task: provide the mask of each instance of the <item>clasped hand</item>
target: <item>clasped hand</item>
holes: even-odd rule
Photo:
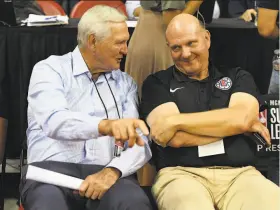
[[[120,172],[116,169],[112,168],[105,168],[99,172],[96,173],[88,176],[86,178],[82,183],[79,189],[79,192],[80,196],[86,197],[95,200],[95,199],[99,199],[100,200],[105,193],[113,186],[120,176]]]
[[[154,142],[163,147],[165,147],[169,144],[168,143],[176,133],[178,129],[176,124],[172,117],[173,116],[166,117],[160,117],[151,125],[151,129],[150,134]]]

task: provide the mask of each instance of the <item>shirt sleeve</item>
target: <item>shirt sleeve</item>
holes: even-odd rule
[[[257,87],[252,76],[249,72],[242,70],[241,70],[237,73],[233,86],[232,94],[238,92],[242,92],[247,93],[255,97],[256,98],[258,98],[259,94],[258,88]]]
[[[125,177],[130,175],[134,173],[139,169],[146,163],[149,161],[152,156],[151,150],[150,150],[148,138],[145,136],[137,129],[137,131],[141,138],[144,140],[145,144],[146,145],[142,146],[135,145],[131,148],[127,148],[126,150],[122,152],[120,157],[116,157],[112,159],[112,161],[105,167],[113,167],[118,169],[121,171],[122,175],[121,177]],[[137,86],[134,81],[130,78],[128,91],[127,95],[126,100],[123,106],[123,118],[137,118],[139,117],[138,110],[138,103]]]
[[[257,6],[261,8],[265,8],[275,10],[279,10],[279,0],[257,0]]]
[[[30,81],[28,96],[29,107],[37,122],[43,130],[44,133],[50,138],[58,140],[86,140],[96,138],[99,136],[98,125],[102,119],[85,114],[81,112],[74,112],[69,109],[65,96],[62,72],[58,73],[49,65],[41,61],[40,63],[36,64],[33,70]]]
[[[185,0],[162,0],[161,3],[162,11],[170,9],[176,9],[183,10],[185,7]]]
[[[169,102],[174,102],[172,95],[170,93],[168,85],[162,83],[156,76],[152,75],[150,75],[144,82],[142,88],[142,98],[140,106],[140,115],[141,119],[146,120],[147,117],[153,109],[162,104]]]

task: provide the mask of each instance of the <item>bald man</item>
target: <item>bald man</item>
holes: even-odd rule
[[[257,98],[258,90],[251,75],[240,68],[218,69],[209,61],[209,50],[211,43],[209,31],[205,30],[196,18],[190,15],[183,14],[175,17],[168,26],[166,33],[167,44],[169,48],[175,65],[165,70],[150,75],[144,82],[142,92],[142,99],[140,110],[142,117],[150,127],[153,143],[153,157],[158,173],[154,184],[152,188],[152,192],[160,210],[274,210],[278,210],[280,206],[279,200],[280,192],[278,186],[265,178],[254,166],[254,161],[256,149],[256,144],[245,136],[245,132],[255,132],[262,136],[269,146],[270,142],[269,130],[258,121],[259,105]]]

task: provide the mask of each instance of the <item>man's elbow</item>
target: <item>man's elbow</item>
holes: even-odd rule
[[[275,29],[275,26],[268,24],[266,25],[262,25],[258,26],[258,31],[260,35],[266,38],[272,37]]]

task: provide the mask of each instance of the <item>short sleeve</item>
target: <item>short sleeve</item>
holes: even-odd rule
[[[140,106],[140,118],[146,121],[147,116],[148,116],[153,109],[162,104],[169,102],[174,102],[172,95],[170,94],[168,85],[162,83],[160,79],[153,75],[150,75],[144,82],[142,88],[142,96]]]
[[[185,9],[185,0],[162,0],[161,3],[162,11],[170,9],[177,9],[181,10]]]
[[[234,81],[232,93],[241,92],[247,93],[255,97],[256,98],[258,98],[259,94],[258,88],[257,87],[252,76],[249,72],[243,70],[239,70],[236,76],[236,77],[235,81]]]
[[[257,0],[257,6],[261,8],[265,8],[275,10],[279,10],[279,0]]]

